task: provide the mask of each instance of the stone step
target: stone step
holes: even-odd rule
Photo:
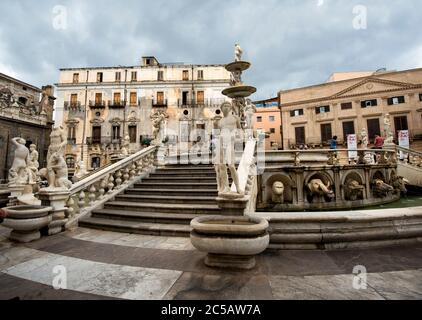
[[[92,212],[92,216],[90,217],[97,218],[106,219],[131,221],[153,223],[178,224],[189,225],[192,219],[201,216],[196,214],[176,214],[156,212],[137,212],[117,210],[105,209],[100,209]]]
[[[111,201],[104,204],[104,209],[125,210],[139,212],[154,212],[171,213],[194,214],[207,214],[211,215],[216,214],[220,214],[220,209],[217,204],[212,205],[210,204],[177,204],[155,203],[136,203],[121,201]]]
[[[137,183],[133,186],[137,189],[142,189],[142,190],[154,188],[153,189],[161,188],[170,189],[189,189],[193,188],[217,190],[217,183],[216,181],[214,182],[203,182],[199,183],[195,182],[184,182],[186,183],[179,182],[145,182]]]
[[[170,236],[183,237],[189,237],[191,229],[190,225],[174,224],[162,224],[139,222],[130,221],[99,218],[90,217],[82,219],[79,223],[80,226],[90,228],[117,232],[138,234],[149,235]]]
[[[166,165],[165,167],[161,167],[157,169],[157,172],[174,171],[187,171],[185,172],[194,171],[215,171],[214,166],[212,165],[205,165],[207,166],[200,165],[194,166],[196,165]]]
[[[171,203],[178,204],[176,203],[184,204],[182,203],[195,205],[196,204],[216,204],[216,196],[192,196],[188,193],[187,193],[183,195],[149,195],[127,194],[119,195],[115,197],[115,200],[120,202],[125,201],[129,202],[146,203],[165,203],[169,204]]]
[[[161,177],[151,176],[149,177],[144,179],[141,181],[146,183],[161,182],[170,182],[174,183],[179,182],[183,183],[195,181],[197,183],[207,183],[211,182],[211,183],[216,181],[216,177],[211,176],[207,177],[194,177],[190,176],[184,177]]]
[[[212,177],[216,178],[216,174],[214,170],[213,171],[209,170],[211,171],[194,171],[188,172],[172,171],[164,172],[158,171],[149,175],[149,177],[159,177],[163,178],[180,177],[188,177],[192,178],[201,177]]]
[[[210,196],[215,197],[219,196],[217,190],[209,189],[185,189],[181,190],[177,189],[168,189],[160,188],[146,189],[130,188],[126,190],[126,194],[141,195],[159,195],[180,196],[184,196],[188,195],[192,198],[205,196],[209,197]]]

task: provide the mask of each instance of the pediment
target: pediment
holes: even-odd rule
[[[410,83],[398,82],[389,80],[374,78],[368,78],[354,85],[339,92],[330,98],[337,98],[376,93],[393,91],[400,90],[409,89],[415,87],[415,84]]]

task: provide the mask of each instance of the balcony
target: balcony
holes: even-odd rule
[[[87,137],[86,140],[86,144],[90,146],[93,145],[105,144],[109,144],[113,141],[112,140],[110,136],[103,136],[101,137]]]
[[[126,101],[115,101],[109,100],[108,103],[108,107],[112,109],[122,109],[126,107]]]
[[[90,108],[100,109],[104,109],[106,106],[106,102],[103,100],[98,100],[92,101],[93,100],[89,101],[89,104]]]
[[[81,103],[78,101],[68,101],[64,102],[64,110],[67,111],[81,111],[82,109]]]
[[[76,145],[76,138],[68,138],[67,141],[68,145]]]
[[[152,107],[155,108],[166,108],[168,106],[168,102],[167,99],[161,100],[158,101],[154,99],[152,103]]]
[[[189,99],[185,101],[181,100],[183,99],[178,99],[178,107],[182,108],[191,107],[218,107],[227,100],[223,99],[225,98],[211,98],[209,99],[205,99],[201,101],[199,101],[195,99]]]

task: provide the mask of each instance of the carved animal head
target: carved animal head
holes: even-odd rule
[[[273,194],[280,195],[282,195],[284,192],[284,185],[281,181],[277,181],[273,183],[272,190]]]
[[[308,188],[312,195],[326,196],[330,198],[332,198],[335,196],[333,191],[331,189],[330,191],[331,184],[329,181],[326,185],[319,179],[312,179],[308,184]]]
[[[373,182],[373,190],[375,195],[382,196],[387,196],[388,194],[389,193],[394,191],[394,188],[383,181],[384,180],[379,179],[375,179]]]
[[[358,181],[351,179],[353,180],[349,180],[346,184],[347,188],[351,190],[363,190],[364,188],[363,184],[362,186]]]
[[[401,176],[396,176],[392,178],[394,179],[393,180],[392,185],[394,189],[403,194],[406,194],[407,192],[406,185],[406,181],[408,181]]]

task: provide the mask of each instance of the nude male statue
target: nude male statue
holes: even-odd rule
[[[28,168],[29,160],[29,151],[25,144],[26,144],[26,140],[20,137],[16,137],[11,140],[12,144],[16,147],[14,155],[14,159],[11,167],[9,171],[9,182],[16,183],[28,183],[32,182],[32,177],[30,173]]]
[[[238,176],[235,165],[235,140],[237,131],[241,129],[240,119],[232,113],[232,103],[226,102],[222,104],[221,109],[224,116],[218,123],[217,127],[220,131],[220,135],[218,140],[219,148],[215,165],[217,176],[219,196],[230,195],[231,193],[227,172],[227,168],[230,170],[231,176],[236,187],[238,195],[243,195],[245,191],[240,188]]]

